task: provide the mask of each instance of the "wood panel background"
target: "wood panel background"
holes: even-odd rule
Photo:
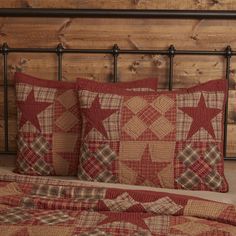
[[[115,42],[123,49],[166,49],[173,43],[177,49],[192,49],[223,50],[228,44],[236,51],[236,20],[181,20],[159,19],[93,19],[71,18],[5,18],[0,18],[0,44],[7,42],[10,47],[56,47],[58,43],[62,43],[66,48],[111,48]],[[40,1],[32,0],[9,0],[0,2],[0,7],[70,8],[155,9],[173,9],[236,10],[236,2],[232,0],[180,0],[176,1],[166,0],[112,0],[108,1],[84,0],[77,1],[73,0],[44,0]],[[10,146],[11,150],[15,150],[16,125],[16,114],[14,88],[12,82],[12,78],[15,71],[20,71],[46,79],[57,79],[57,66],[56,55],[48,54],[10,54],[8,70],[9,78],[9,101],[10,105],[9,114],[9,124]],[[213,79],[218,79],[225,76],[225,59],[221,57],[209,56],[175,56],[174,61],[174,88],[184,87]],[[121,55],[119,59],[119,80],[125,81],[149,77],[160,78],[160,88],[166,88],[167,82],[168,61],[165,56],[129,55]],[[63,55],[63,80],[73,81],[78,77],[84,77],[102,81],[107,81],[112,78],[112,57],[108,55]],[[228,156],[236,156],[236,58],[232,60],[230,79],[230,88],[228,130]],[[0,149],[3,149],[3,81],[0,77]],[[2,74],[2,61],[0,57],[0,74]]]

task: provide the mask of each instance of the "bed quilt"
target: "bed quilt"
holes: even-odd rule
[[[0,189],[0,235],[21,236],[47,236],[51,235],[64,236],[84,236],[91,235],[100,236],[123,235],[146,236],[152,235],[159,236],[171,235],[186,236],[190,235],[193,236],[225,236],[236,235],[236,207],[233,205],[205,200],[188,196],[159,192],[130,190],[102,187],[96,187],[83,183],[76,183],[66,180],[54,180],[45,178],[20,176],[8,178],[1,176]]]

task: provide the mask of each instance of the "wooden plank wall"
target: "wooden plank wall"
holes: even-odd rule
[[[236,20],[181,20],[159,19],[118,19],[44,18],[6,18],[0,18],[0,44],[7,42],[10,47],[56,47],[59,42],[68,48],[111,48],[114,43],[118,43],[119,47],[125,49],[166,49],[173,43],[177,49],[192,49],[223,50],[228,44],[236,51]],[[147,9],[171,9],[236,10],[236,2],[232,0],[180,0],[176,1],[166,0],[103,0],[99,1],[93,0],[66,0],[44,0],[40,1],[31,0],[0,1],[0,7],[71,8],[82,8]],[[14,88],[11,81],[15,71],[20,71],[47,79],[57,79],[57,68],[56,55],[42,54],[10,54],[8,70],[10,84],[9,91],[10,108],[9,113],[10,137],[10,149],[15,151],[16,121],[16,114]],[[175,56],[174,61],[174,87],[184,87],[213,79],[218,79],[225,76],[225,59],[221,57],[212,57]],[[119,79],[124,81],[149,77],[158,77],[160,81],[160,88],[167,88],[167,73],[168,67],[167,58],[162,56],[137,55],[133,56],[121,55],[119,59]],[[112,76],[112,58],[108,55],[63,55],[63,80],[74,80],[78,77],[85,77],[103,81],[109,80]],[[230,89],[228,129],[228,155],[236,155],[236,57],[232,62],[230,77]],[[0,77],[0,149],[3,149],[3,81]],[[0,64],[0,74],[2,74],[2,68]]]

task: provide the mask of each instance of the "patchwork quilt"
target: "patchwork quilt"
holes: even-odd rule
[[[75,182],[67,180],[58,180],[39,177],[20,176],[0,176],[0,235],[21,236],[50,236],[54,235],[61,236],[82,236],[93,235],[98,236],[102,235],[107,236],[115,235],[154,236],[176,235],[181,236],[231,236],[236,235],[236,207],[233,205],[205,200],[182,195],[171,194],[160,192],[129,190],[115,188],[99,187],[95,187],[87,182]]]

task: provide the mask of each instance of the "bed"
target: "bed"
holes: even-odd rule
[[[236,54],[228,45],[224,51],[176,50],[172,44],[167,50],[121,50],[116,43],[113,48],[101,50],[95,49],[66,49],[60,44],[55,48],[46,49],[38,48],[11,48],[5,42],[1,49],[4,61],[4,127],[5,141],[4,146],[5,150],[1,152],[0,165],[0,235],[63,235],[74,236],[79,235],[83,236],[90,235],[134,235],[138,236],[145,235],[194,235],[198,236],[217,235],[236,235],[236,188],[234,183],[236,176],[235,172],[236,166],[235,157],[225,157],[225,174],[229,184],[229,193],[217,193],[210,191],[197,191],[170,189],[133,185],[86,181],[80,180],[75,176],[29,176],[15,173],[15,154],[8,149],[8,113],[9,107],[7,85],[8,87],[7,58],[9,53],[31,52],[38,53],[45,52],[56,53],[58,62],[58,81],[62,79],[62,53],[92,53],[111,54],[113,58],[113,82],[117,82],[118,58],[119,54],[154,54],[167,55],[169,59],[168,89],[172,91],[173,79],[173,60],[176,55],[218,55],[226,57],[226,79],[229,80],[230,66],[231,57]],[[72,17],[166,17],[174,18],[178,17],[199,18],[204,17],[213,18],[236,18],[236,12],[220,12],[216,14],[212,12],[177,11],[131,11],[67,10],[1,10],[0,15],[5,16],[49,16],[60,17],[66,15]],[[226,154],[226,138],[224,138],[224,154]],[[227,105],[225,119],[227,121]],[[225,129],[225,137],[227,137],[227,129]],[[224,127],[228,126],[226,121]]]

